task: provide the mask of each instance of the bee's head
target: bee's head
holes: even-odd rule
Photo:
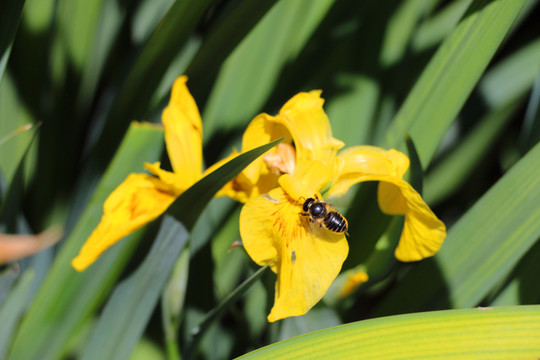
[[[315,201],[315,199],[313,198],[307,198],[303,205],[303,211],[307,213],[309,210],[311,206]]]

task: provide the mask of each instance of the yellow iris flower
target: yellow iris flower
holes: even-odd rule
[[[78,255],[72,261],[72,266],[78,271],[83,271],[95,261],[106,250],[125,236],[135,231],[164,213],[176,198],[202,177],[202,123],[198,108],[186,85],[187,77],[181,76],[174,82],[169,103],[163,112],[162,117],[166,146],[173,170],[173,172],[162,170],[159,162],[152,164],[145,163],[145,168],[155,176],[144,174],[130,174],[110,195],[104,203],[104,213],[100,222],[83,246]]]
[[[333,137],[329,121],[323,109],[324,100],[320,96],[320,90],[307,93],[300,93],[287,102],[276,116],[261,114],[250,123],[243,137],[242,152],[281,137],[285,139],[281,144],[251,164],[220,191],[219,195],[226,195],[245,203],[240,215],[240,231],[244,247],[251,258],[259,265],[269,265],[277,275],[274,305],[268,317],[268,321],[275,321],[286,317],[304,314],[320,300],[340,271],[348,252],[348,244],[344,233],[335,233],[310,221],[309,217],[303,215],[302,205],[305,200],[316,196],[322,199],[321,191],[327,188],[327,196],[337,198],[344,195],[353,184],[365,181],[379,181],[378,196],[379,205],[384,213],[405,215],[404,227],[395,255],[400,261],[414,261],[433,255],[439,250],[446,235],[445,226],[434,214],[421,197],[403,178],[409,166],[409,159],[402,153],[393,149],[388,151],[373,146],[356,146],[337,153],[344,144]]]

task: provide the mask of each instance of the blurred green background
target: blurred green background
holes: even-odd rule
[[[63,225],[66,235],[59,244],[37,255],[3,266],[0,278],[0,359],[123,359],[204,358],[228,359],[293,336],[350,322],[396,314],[487,306],[538,304],[540,300],[540,146],[540,6],[536,0],[257,0],[3,0],[0,6],[0,231],[13,234],[38,233],[55,224]],[[403,220],[382,214],[376,202],[376,184],[357,185],[339,205],[350,224],[350,253],[343,270],[361,268],[368,272],[371,280],[345,299],[337,296],[346,275],[340,276],[325,298],[306,315],[269,324],[265,319],[273,302],[275,275],[268,271],[256,274],[251,285],[238,288],[258,270],[242,249],[227,250],[239,238],[238,221],[241,206],[228,199],[210,199],[218,178],[178,200],[174,217],[156,221],[120,242],[86,272],[78,275],[68,264],[101,217],[104,199],[130,172],[144,172],[143,163],[161,160],[168,167],[162,132],[156,127],[133,125],[132,120],[159,123],[174,79],[183,73],[189,76],[188,84],[203,117],[205,164],[210,165],[240,146],[242,132],[253,117],[262,111],[274,114],[295,93],[321,88],[335,137],[350,145],[369,144],[406,151],[411,159],[412,183],[448,228],[448,238],[437,256],[411,265],[397,262],[392,256]],[[186,214],[192,199],[198,199],[202,213]],[[224,299],[222,313],[206,316]],[[225,299],[236,288],[241,300]],[[227,167],[228,177],[239,171]],[[197,334],[200,323],[210,325]],[[35,126],[17,133],[27,123]]]

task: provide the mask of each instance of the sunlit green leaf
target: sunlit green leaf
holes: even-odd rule
[[[518,307],[454,310],[403,315],[363,321],[327,329],[288,340],[260,349],[239,358],[242,359],[297,359],[301,358],[320,359],[336,358],[389,359],[423,358],[428,359],[529,359],[536,358],[540,350],[540,306],[524,306]]]
[[[402,145],[404,132],[408,131],[413,139],[424,168],[428,165],[440,142],[498,48],[526,2],[525,0],[475,0],[465,14],[456,29],[445,39],[413,88],[394,120],[385,140],[385,146],[393,147]]]

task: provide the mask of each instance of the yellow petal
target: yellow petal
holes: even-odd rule
[[[285,174],[279,178],[279,183],[283,190],[293,199],[297,201],[301,199],[306,199],[315,195],[321,197],[319,191],[329,182],[333,175],[333,165],[326,165],[319,161],[302,161],[296,165],[293,175]]]
[[[246,203],[250,198],[256,197],[269,191],[278,186],[277,180],[280,175],[270,171],[264,161],[264,156],[275,151],[275,149],[271,149],[248,165],[245,169],[219,191],[216,196],[228,196],[238,201]],[[267,114],[260,114],[251,121],[243,135],[242,144],[242,153],[263,145],[280,138],[284,138],[282,144],[290,144],[292,140],[290,135],[285,127],[278,123],[271,121],[272,117]],[[235,157],[239,155],[235,150],[230,156],[211,167],[212,170]]]
[[[302,209],[300,204],[289,197],[279,187],[266,194],[249,200],[243,207],[240,218],[240,230],[244,247],[251,258],[259,265],[270,264],[271,268],[277,275],[275,299],[274,305],[268,317],[268,321],[275,321],[286,317],[303,315],[321,299],[339,272],[348,252],[347,240],[343,234],[335,234],[310,222],[307,217],[301,215]]]
[[[72,262],[72,266],[78,271],[83,271],[90,265],[106,250],[125,236],[137,230],[163,213],[176,198],[176,195],[162,190],[165,186],[159,179],[143,174],[130,174],[109,196],[104,205],[104,213],[100,222],[83,246],[79,254]]]
[[[181,175],[182,181],[181,187],[187,188],[200,179],[202,172],[202,126],[200,114],[196,104],[186,85],[187,76],[180,76],[175,82],[172,89],[170,101],[168,105],[164,110],[162,114],[162,120],[164,125],[165,135],[165,140],[168,153],[174,172]]]
[[[359,182],[377,180],[376,176],[392,176],[401,179],[409,167],[409,160],[406,155],[393,149],[386,151],[380,148],[372,146],[354,146],[341,151],[338,157],[342,164],[338,172],[338,176],[329,190],[328,196],[339,198],[346,194],[350,187]]]
[[[360,146],[347,149],[338,156],[343,162],[338,178],[328,192],[328,196],[339,197],[345,194],[351,186],[359,182],[368,181],[379,181],[378,197],[379,205],[382,211],[389,214],[405,216],[405,223],[399,243],[395,253],[396,258],[402,261],[416,261],[434,255],[440,248],[446,236],[446,229],[444,225],[436,216],[413,187],[402,178],[409,165],[409,160],[405,155],[393,149],[388,151],[370,146]]]
[[[395,179],[390,184],[390,179],[387,179],[388,183],[379,183],[379,204],[382,210],[390,214],[400,214],[405,215],[404,227],[400,239],[398,246],[395,251],[396,258],[401,261],[417,261],[435,254],[440,248],[446,236],[446,229],[444,224],[436,216],[422,198],[410,184],[403,180]],[[399,193],[397,200],[393,206],[385,194],[390,188],[392,193]],[[386,200],[381,201],[381,198]]]
[[[160,166],[160,162],[156,162],[152,164],[148,163],[144,164],[146,170],[157,176],[162,182],[156,182],[156,186],[159,186],[162,191],[173,193],[178,196],[193,184],[186,184],[181,175],[161,169]]]
[[[260,114],[251,121],[243,136],[242,152],[247,151],[282,137],[284,141],[248,166],[232,183],[228,184],[220,194],[226,194],[236,199],[246,200],[263,194],[278,186],[277,180],[281,174],[292,174],[297,163],[304,161],[310,161],[317,160],[328,166],[336,166],[335,156],[338,149],[343,146],[343,142],[333,138],[329,121],[323,109],[324,100],[320,97],[321,91],[312,91],[308,93],[299,93],[292,98],[283,106],[278,115]],[[236,195],[235,191],[241,193]]]
[[[281,109],[278,115],[274,120],[284,125],[288,130],[293,138],[297,153],[297,161],[304,160],[318,160],[324,163],[330,163],[335,155],[337,150],[344,146],[343,142],[333,138],[329,120],[323,109],[324,99],[321,99],[321,90],[317,90],[307,93],[303,92],[296,95],[287,102]]]
[[[339,294],[339,297],[343,298],[348,296],[352,293],[362,284],[369,280],[368,274],[361,270],[352,269],[348,274],[344,284]]]

